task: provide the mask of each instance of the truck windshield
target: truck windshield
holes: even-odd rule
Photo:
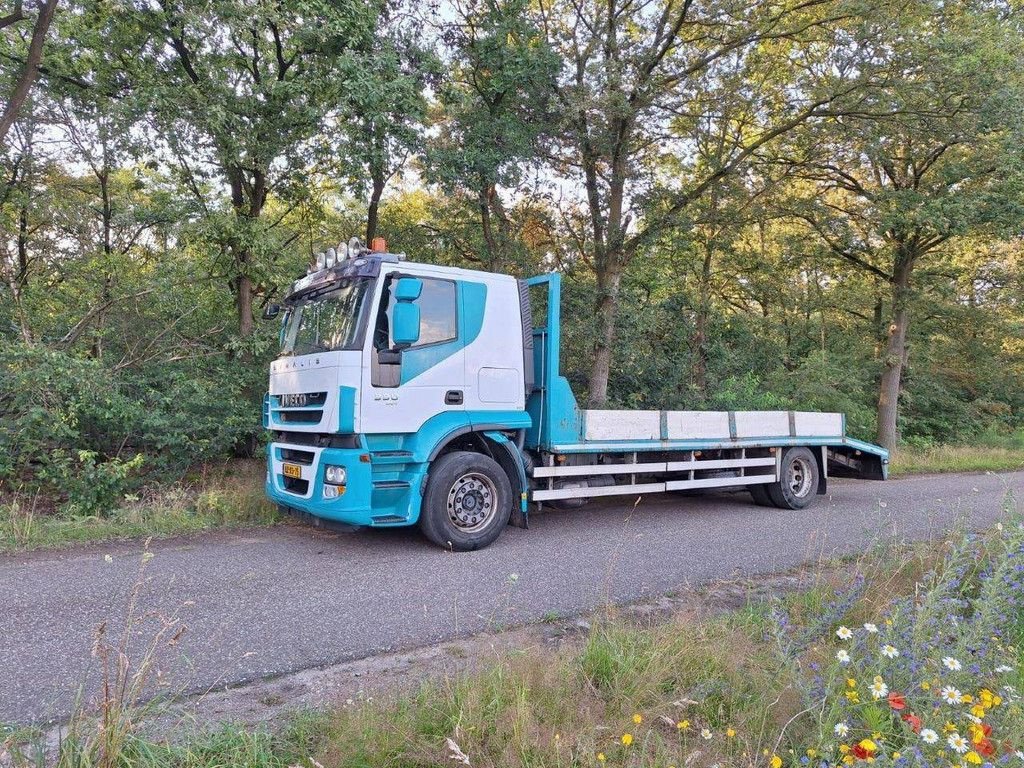
[[[281,354],[286,355],[301,355],[319,352],[361,348],[362,317],[371,294],[369,289],[374,280],[368,278],[342,281],[335,286],[319,290],[289,307],[284,322],[281,339]]]

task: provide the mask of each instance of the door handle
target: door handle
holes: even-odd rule
[[[446,405],[459,405],[463,404],[463,392],[460,390],[448,390],[445,395],[444,401]]]

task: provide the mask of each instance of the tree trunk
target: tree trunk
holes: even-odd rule
[[[695,318],[694,330],[691,339],[691,355],[690,378],[692,387],[702,396],[706,394],[707,384],[707,327],[709,322],[710,308],[711,279],[713,260],[713,246],[709,241],[705,246],[705,254],[702,267],[699,289],[699,300]]]
[[[236,242],[232,246],[235,274],[231,284],[234,290],[240,337],[244,339],[252,335],[254,324],[252,309],[253,303],[253,282],[248,272],[252,259],[251,249]],[[243,170],[236,166],[227,168],[227,174],[231,185],[232,203],[236,216],[253,221],[259,219],[266,199],[266,186],[264,173],[254,170],[250,184],[246,184]]]
[[[252,335],[254,328],[252,305],[253,288],[251,279],[246,275],[241,275],[238,279],[236,289],[236,305],[239,323],[239,333],[242,338],[247,338]]]
[[[888,330],[883,368],[879,390],[877,417],[877,439],[879,444],[888,450],[893,450],[898,442],[898,404],[904,367],[907,357],[906,337],[909,324],[910,275],[913,262],[909,259],[900,259],[893,277],[892,288],[893,310],[892,317]]]
[[[43,46],[57,6],[57,0],[45,0],[40,5],[28,51],[22,70],[18,77],[9,100],[0,117],[0,149],[5,146],[6,135],[17,118],[19,112],[29,94],[38,74],[43,52]]]
[[[366,236],[366,245],[369,246],[376,234],[379,222],[379,209],[380,203],[385,186],[385,181],[382,175],[373,174],[371,194],[368,205]]]
[[[493,185],[488,185],[485,181],[481,181],[481,185],[478,191],[478,207],[480,214],[481,232],[487,252],[486,263],[489,271],[495,271],[498,263],[498,245],[494,230],[491,213],[491,196],[493,192]]]
[[[607,403],[608,383],[614,338],[615,322],[617,313],[621,275],[616,271],[598,275],[598,285],[599,293],[595,308],[598,322],[598,334],[594,349],[594,357],[589,380],[589,402],[591,407],[602,407]]]

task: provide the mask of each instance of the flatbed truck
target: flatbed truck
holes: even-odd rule
[[[354,240],[318,255],[308,274],[292,285],[281,306],[269,305],[266,316],[281,314],[281,355],[271,363],[269,389],[263,404],[263,426],[270,431],[265,492],[277,505],[320,522],[381,528],[418,525],[428,540],[451,550],[474,550],[491,544],[509,523],[527,528],[530,512],[541,505],[573,508],[593,498],[714,489],[742,489],[764,507],[802,509],[826,491],[830,476],[885,480],[889,454],[880,447],[846,436],[844,414],[795,411],[582,410],[560,370],[560,274],[553,273],[522,280],[508,275],[408,261],[376,240],[369,249]]]

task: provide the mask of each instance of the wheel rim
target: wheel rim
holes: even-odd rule
[[[449,518],[453,524],[463,532],[471,533],[479,531],[486,527],[494,515],[496,507],[497,491],[495,484],[485,475],[473,472],[462,475],[453,484],[447,498],[447,509]]]
[[[802,458],[795,458],[790,464],[787,474],[787,482],[790,490],[796,498],[803,498],[809,494],[813,480],[813,471],[808,461]]]

